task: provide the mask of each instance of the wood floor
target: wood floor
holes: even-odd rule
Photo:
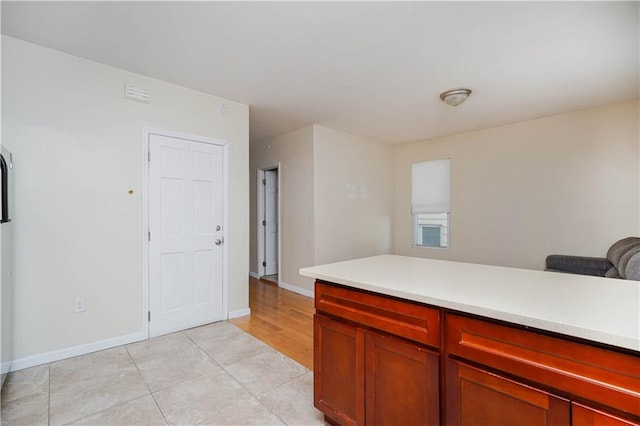
[[[313,370],[313,299],[280,288],[275,284],[249,278],[249,303],[251,311],[251,315],[230,320],[232,323],[308,368]]]

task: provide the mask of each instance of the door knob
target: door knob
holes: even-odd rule
[[[216,245],[219,245],[223,244],[224,240],[222,239],[216,239],[215,242]]]

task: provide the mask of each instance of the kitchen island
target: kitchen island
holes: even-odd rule
[[[332,423],[343,424],[636,424],[640,421],[640,282],[398,256],[384,255],[301,269],[300,274],[316,278],[314,332],[314,403]]]

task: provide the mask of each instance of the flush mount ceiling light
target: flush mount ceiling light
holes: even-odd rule
[[[440,94],[441,100],[447,104],[455,107],[463,103],[469,96],[472,92],[470,89],[462,88],[461,89],[457,89],[446,91]]]

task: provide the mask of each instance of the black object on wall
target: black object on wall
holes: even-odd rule
[[[9,175],[8,170],[8,166],[4,156],[0,153],[0,164],[1,186],[1,212],[0,223],[5,223],[10,222],[9,211],[8,177]]]

